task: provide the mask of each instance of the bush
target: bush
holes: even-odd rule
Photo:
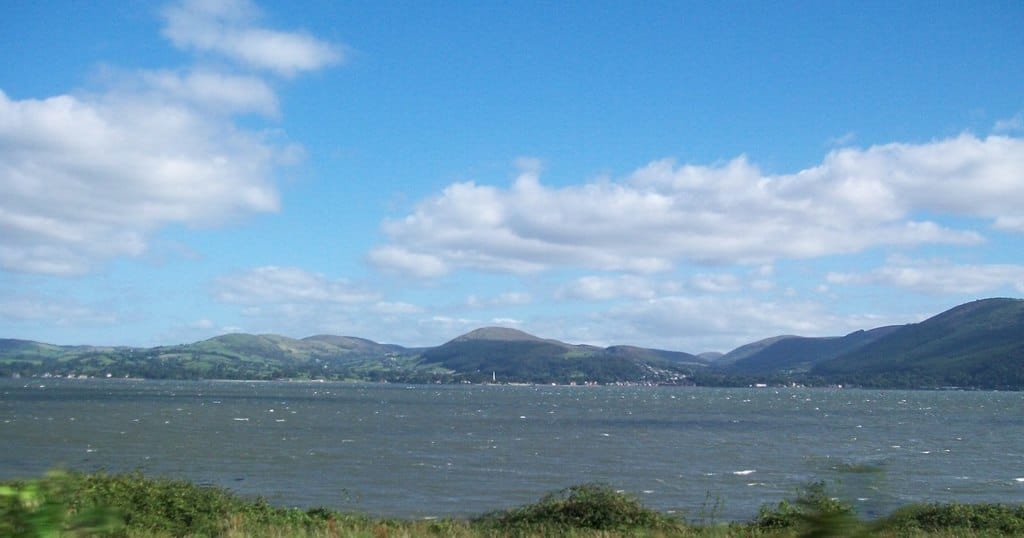
[[[574,486],[546,495],[536,503],[505,511],[495,512],[483,516],[477,520],[478,524],[495,527],[501,530],[557,529],[626,530],[636,528],[669,530],[682,528],[682,522],[663,514],[644,507],[634,497],[618,492],[605,484],[584,484]]]
[[[78,476],[55,471],[47,474],[43,479],[11,482],[0,485],[0,536],[23,537],[46,537],[75,536],[105,532],[112,532],[120,528],[123,523],[116,512],[103,504],[77,499],[78,489],[76,481]]]
[[[1012,506],[997,504],[971,504],[952,503],[948,504],[921,504],[908,506],[898,510],[882,521],[886,527],[905,531],[918,530],[932,532],[941,530],[960,529],[973,531],[994,532],[1009,535],[1024,535],[1024,505]]]
[[[49,473],[44,479],[0,484],[0,536],[74,536],[80,534],[101,534],[105,536],[165,535],[176,536],[223,536],[231,528],[274,527],[304,532],[332,526],[336,523],[362,520],[357,516],[347,516],[328,509],[316,508],[306,511],[298,509],[273,507],[261,498],[250,500],[239,497],[221,488],[198,486],[186,481],[161,478],[147,478],[138,473],[108,475],[104,473],[88,474],[74,473]]]
[[[867,532],[856,518],[855,511],[851,505],[830,496],[824,482],[814,482],[803,487],[795,501],[782,500],[775,508],[763,505],[752,525],[762,529],[799,529],[801,536],[810,537],[841,536],[854,536]]]

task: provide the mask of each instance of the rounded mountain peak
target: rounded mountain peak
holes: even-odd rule
[[[519,330],[505,327],[484,327],[472,331],[456,338],[452,341],[488,340],[493,341],[536,341],[543,340],[535,336]]]

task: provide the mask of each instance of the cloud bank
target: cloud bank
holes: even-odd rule
[[[956,264],[943,260],[916,260],[897,257],[888,260],[885,266],[866,273],[829,273],[826,278],[829,283],[843,285],[881,285],[930,294],[971,294],[988,293],[1003,287],[1011,287],[1020,293],[1024,293],[1024,266],[1013,264]]]
[[[801,259],[858,252],[877,247],[932,244],[971,245],[982,243],[985,237],[975,229],[945,226],[938,217],[966,217],[1000,230],[1024,233],[1024,139],[999,136],[980,138],[966,134],[924,144],[893,144],[833,151],[817,166],[788,175],[766,175],[743,157],[715,166],[679,165],[670,160],[652,162],[620,181],[601,180],[557,189],[541,184],[536,167],[527,167],[507,189],[467,182],[450,185],[438,195],[421,201],[407,217],[385,221],[382,228],[389,241],[370,252],[369,260],[378,267],[421,277],[435,277],[460,269],[528,273],[563,267],[644,273],[664,272],[682,263],[721,264],[764,264],[780,259]]]

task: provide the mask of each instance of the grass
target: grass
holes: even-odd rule
[[[116,475],[52,472],[38,479],[0,483],[0,537],[63,537],[96,536],[119,538],[189,537],[317,537],[388,538],[443,537],[464,538],[565,536],[569,538],[666,537],[850,537],[854,536],[967,538],[1024,535],[1024,506],[989,504],[918,504],[905,507],[876,522],[859,520],[851,506],[830,496],[824,483],[809,484],[791,501],[763,507],[754,521],[730,523],[690,522],[644,507],[637,499],[603,484],[582,484],[549,494],[534,503],[503,511],[492,512],[470,520],[446,519],[427,521],[389,520],[321,508],[305,509],[275,507],[260,499],[245,499],[220,488],[198,486],[185,481],[145,477],[138,473]]]

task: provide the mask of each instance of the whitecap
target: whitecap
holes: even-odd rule
[[[743,476],[751,474],[756,472],[756,470],[742,470],[738,471],[733,471],[732,474],[737,475]]]
[[[240,417],[236,417],[232,419],[235,421],[249,421],[249,418]]]
[[[1024,477],[1014,478],[1015,481],[1020,483],[1024,483]]]

